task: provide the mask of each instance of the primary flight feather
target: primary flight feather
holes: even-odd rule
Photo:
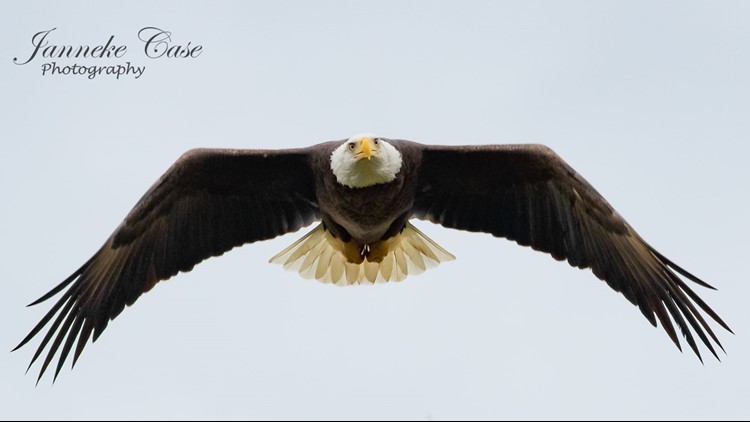
[[[74,273],[32,305],[63,293],[56,303],[15,349],[22,347],[51,323],[28,367],[48,349],[39,374],[40,380],[58,352],[55,379],[71,351],[74,366],[89,339],[96,341],[112,319],[158,283],[237,246],[279,236],[320,221],[318,226],[270,260],[312,279],[342,285],[397,281],[454,257],[408,222],[413,218],[427,220],[449,228],[488,233],[549,254],[576,267],[587,268],[632,302],[655,327],[658,321],[679,349],[680,343],[675,324],[700,359],[696,337],[718,358],[714,345],[723,347],[704,317],[703,313],[731,332],[729,326],[679,277],[712,288],[656,251],[644,241],[590,184],[548,148],[538,145],[430,146],[366,134],[301,149],[275,150],[235,150],[201,149],[186,152],[144,195],[98,252]]]

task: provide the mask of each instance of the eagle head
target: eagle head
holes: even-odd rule
[[[402,166],[402,158],[400,152],[389,142],[373,134],[359,134],[348,139],[335,149],[331,155],[331,168],[338,182],[351,188],[361,188],[394,181]]]

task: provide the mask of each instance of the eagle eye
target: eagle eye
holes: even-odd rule
[[[355,148],[355,144],[353,143],[349,143],[348,146],[350,150],[354,150]]]

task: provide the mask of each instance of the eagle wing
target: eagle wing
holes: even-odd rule
[[[57,352],[61,351],[55,374],[56,378],[78,337],[73,359],[73,366],[93,333],[93,342],[99,337],[109,322],[157,283],[181,272],[189,271],[198,263],[210,257],[220,255],[239,245],[275,237],[301,228],[319,218],[313,175],[308,160],[309,149],[268,151],[254,150],[203,150],[188,151],[150,188],[98,252],[80,268],[51,291],[30,305],[36,305],[67,289],[52,308],[15,349],[22,347],[55,318],[30,363],[29,368],[52,342],[39,374],[40,379]]]
[[[425,146],[413,210],[413,216],[455,229],[489,233],[550,254],[557,260],[567,260],[570,265],[580,268],[591,268],[594,274],[637,306],[652,325],[656,326],[657,319],[675,344],[682,350],[670,315],[697,356],[701,358],[691,328],[718,360],[712,341],[723,347],[701,314],[700,309],[731,333],[730,328],[677,274],[705,287],[713,288],[678,266],[648,245],[594,188],[549,148],[539,145],[496,145],[455,147]]]

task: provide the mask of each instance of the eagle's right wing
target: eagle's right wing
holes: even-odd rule
[[[236,246],[273,237],[297,230],[319,218],[319,213],[308,149],[270,151],[252,150],[192,150],[182,156],[148,191],[97,253],[72,275],[32,305],[42,302],[65,290],[61,298],[15,349],[24,345],[54,319],[31,361],[30,367],[52,341],[39,374],[41,378],[57,351],[61,351],[55,374],[56,378],[77,337],[73,366],[92,334],[94,342],[112,319],[160,281],[191,269],[200,262],[210,257],[220,255]]]

